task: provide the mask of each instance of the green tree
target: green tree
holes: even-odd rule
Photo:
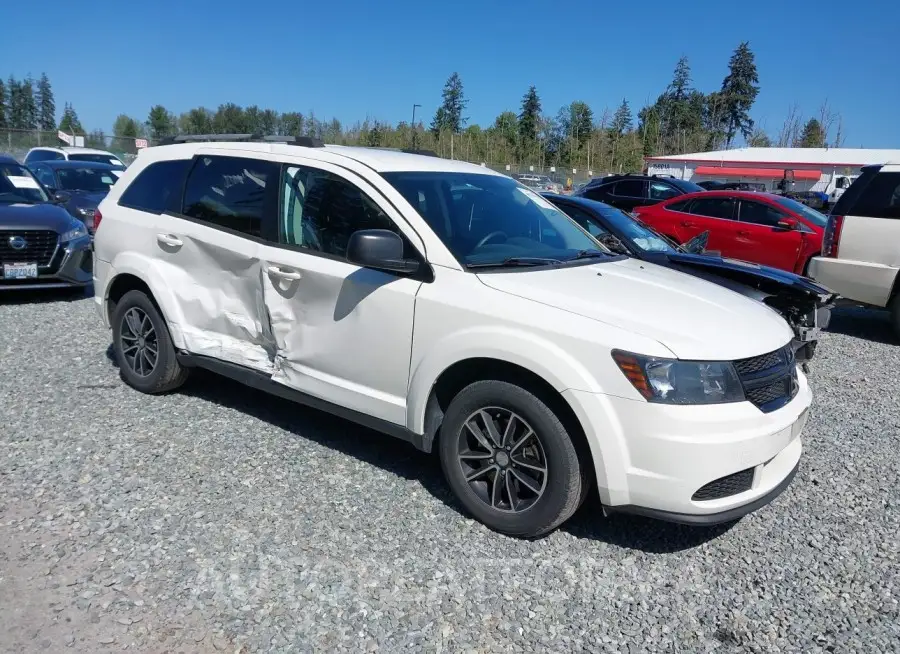
[[[771,139],[765,131],[757,127],[753,131],[747,141],[748,146],[753,147],[772,147],[772,143]]]
[[[825,132],[820,122],[815,118],[810,118],[804,126],[797,145],[800,147],[811,148],[821,148],[825,147],[826,137]]]
[[[178,119],[178,129],[181,134],[209,134],[214,133],[213,122],[213,115],[211,111],[204,107],[195,107],[181,114]]]
[[[259,124],[260,132],[265,135],[275,135],[278,131],[278,113],[271,109],[265,109],[260,113],[259,120]]]
[[[7,83],[8,91],[9,95],[7,121],[11,129],[25,129],[25,118],[23,112],[20,84],[16,79],[10,76]]]
[[[8,109],[7,104],[8,104],[6,87],[2,79],[0,79],[0,129],[8,127],[8,118],[7,120]]]
[[[541,104],[540,99],[536,91],[536,87],[532,85],[523,97],[520,112],[518,119],[519,134],[523,142],[533,142],[537,139],[538,131],[540,126],[541,108]]]
[[[157,140],[175,134],[177,130],[175,116],[162,105],[155,105],[150,109],[146,123],[151,138]]]
[[[703,126],[706,137],[705,149],[713,150],[722,147],[725,143],[729,120],[727,102],[722,92],[715,91],[705,96],[703,114]]]
[[[725,112],[725,126],[726,146],[730,146],[739,131],[747,139],[754,128],[754,121],[750,118],[749,113],[759,92],[759,80],[753,52],[750,50],[749,43],[745,41],[738,46],[731,57],[729,63],[729,72],[723,81],[721,91]]]
[[[19,85],[19,90],[22,116],[24,129],[33,130],[38,128],[38,109],[35,97],[34,82],[30,75]]]
[[[55,102],[51,85],[49,79],[43,72],[37,86],[37,120],[39,129],[46,131],[53,131],[56,126],[56,120],[55,116],[56,110]]]
[[[262,134],[261,119],[261,112],[258,106],[254,105],[244,108],[244,120],[246,127],[248,133],[255,134]]]
[[[220,134],[238,134],[247,132],[246,123],[243,109],[235,103],[226,103],[219,106],[212,120],[213,133]]]
[[[454,134],[459,134],[468,119],[462,115],[467,103],[464,95],[462,82],[458,73],[454,72],[447,80],[442,92],[442,103],[437,109],[431,126],[432,132],[436,134],[448,130]]]
[[[632,129],[633,123],[632,113],[627,98],[623,100],[613,117],[611,127],[612,132],[617,136],[621,136]]]
[[[279,132],[283,135],[288,135],[299,136],[303,135],[304,125],[304,118],[302,114],[298,112],[281,113],[279,124]]]
[[[68,134],[73,134],[84,135],[85,131],[81,124],[77,114],[71,104],[67,102],[64,106],[63,114],[59,124],[58,129]]]
[[[119,114],[116,119],[113,126],[113,132],[114,136],[122,138],[130,138],[132,139],[139,138],[141,133],[140,126],[137,120],[124,114]]]

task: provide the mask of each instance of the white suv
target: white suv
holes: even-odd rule
[[[848,299],[868,305],[889,309],[895,333],[900,337],[900,212],[900,162],[864,167],[861,174],[840,197],[831,211],[823,239],[822,256],[813,258],[809,265],[808,275]]]
[[[787,486],[798,466],[811,393],[792,356],[792,330],[775,311],[724,288],[678,272],[610,253],[563,213],[514,179],[468,163],[380,149],[324,146],[316,140],[186,142],[144,149],[98,208],[94,292],[125,382],[145,393],[167,392],[182,384],[193,366],[210,369],[271,393],[326,410],[403,439],[428,452],[437,449],[449,486],[470,513],[493,529],[525,538],[546,533],[569,518],[595,483],[606,512],[632,512],[696,525],[733,520],[767,503]]]
[[[35,147],[28,151],[23,163],[30,165],[42,161],[63,160],[82,161],[108,164],[125,168],[125,164],[115,155],[105,150],[81,147]]]

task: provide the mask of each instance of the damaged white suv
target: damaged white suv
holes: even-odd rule
[[[605,512],[631,512],[695,525],[731,521],[767,503],[787,486],[797,469],[811,392],[790,348],[792,330],[777,313],[757,302],[697,278],[611,253],[568,217],[524,185],[485,168],[431,156],[378,149],[325,146],[311,138],[275,142],[236,135],[228,143],[197,136],[142,151],[101,204],[96,219],[95,294],[125,381],[142,392],[157,393],[178,388],[193,367],[205,367],[277,395],[331,412],[401,438],[428,452],[437,447],[447,482],[464,508],[489,527],[514,536],[534,537],[565,522],[595,485]]]

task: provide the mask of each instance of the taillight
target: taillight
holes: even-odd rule
[[[102,219],[102,215],[99,209],[95,209],[93,216],[93,231],[96,232],[100,225]]]
[[[829,215],[823,238],[822,256],[833,258],[837,258],[841,233],[844,217],[839,215]]]

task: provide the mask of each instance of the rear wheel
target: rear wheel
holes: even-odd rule
[[[128,291],[117,303],[111,319],[113,331],[113,345],[121,376],[126,383],[143,393],[161,393],[173,390],[183,384],[188,377],[189,371],[178,363],[167,326],[157,307],[145,293],[139,290]]]
[[[574,513],[582,499],[582,477],[576,450],[561,421],[541,399],[526,390],[506,382],[488,380],[473,383],[462,390],[451,402],[442,425],[439,450],[443,471],[451,488],[464,507],[476,518],[492,529],[512,536],[533,537],[542,535],[560,525]]]

